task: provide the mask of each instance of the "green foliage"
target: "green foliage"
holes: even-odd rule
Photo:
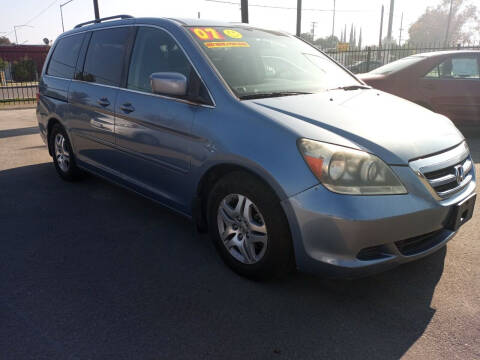
[[[310,43],[322,49],[332,49],[337,47],[335,46],[339,43],[339,39],[335,36],[330,36],[313,40],[313,37],[311,33],[301,33],[300,37]]]
[[[0,45],[9,45],[11,44],[10,40],[6,37],[2,36],[1,38],[0,36]]]
[[[310,43],[313,43],[313,37],[312,33],[308,32],[307,33],[303,33],[300,35],[300,39],[301,38],[306,41]]]
[[[323,49],[332,49],[336,48],[337,44],[339,43],[339,39],[335,36],[330,36],[323,38],[319,38],[314,41],[314,44],[320,48]]]
[[[19,82],[30,81],[34,81],[36,78],[36,68],[35,64],[33,60],[26,57],[21,60],[13,62],[12,66],[12,70],[13,80]]]
[[[450,0],[443,0],[435,7],[428,7],[425,12],[409,29],[410,44],[438,44],[446,42],[450,44],[470,41],[475,31],[479,29],[478,21],[479,17],[478,8],[474,5],[470,4],[471,0],[453,0],[452,13],[448,37],[446,40],[446,31],[450,9]]]
[[[1,58],[0,59],[0,71],[6,70],[5,69],[7,65],[7,62],[5,61]]]

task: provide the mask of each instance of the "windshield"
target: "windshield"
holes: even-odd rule
[[[240,27],[189,27],[190,32],[235,94],[241,98],[250,98],[254,96],[277,96],[319,92],[329,89],[362,84],[355,78],[315,48],[291,36],[272,31]]]
[[[426,57],[416,56],[412,56],[410,57],[406,57],[377,68],[371,71],[370,72],[370,73],[382,75],[386,75],[403,69],[424,59]]]

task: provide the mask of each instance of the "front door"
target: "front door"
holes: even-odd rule
[[[447,58],[437,65],[424,77],[420,81],[420,86],[424,95],[434,110],[447,116],[458,124],[471,124],[474,122],[480,122],[480,89],[479,56],[471,54],[458,54]]]
[[[171,36],[162,30],[150,27],[139,27],[134,45],[125,89],[119,90],[115,109],[116,117],[115,131],[116,137],[116,144],[122,151],[123,159],[116,165],[121,172],[165,203],[182,211],[188,212],[190,207],[188,193],[185,189],[189,182],[188,175],[190,168],[192,142],[199,140],[191,134],[194,119],[198,106],[182,99],[153,94],[150,85],[150,74],[157,72],[176,72],[185,75],[188,79],[194,70],[182,50]]]

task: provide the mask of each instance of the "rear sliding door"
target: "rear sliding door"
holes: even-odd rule
[[[107,170],[111,169],[115,156],[113,149],[115,141],[115,119],[114,112],[118,88],[122,83],[126,71],[127,57],[129,50],[129,44],[132,40],[134,28],[130,27],[115,27],[117,28],[102,29],[93,31],[77,76],[70,86],[69,99],[73,112],[71,119],[71,132],[77,156],[79,160]]]

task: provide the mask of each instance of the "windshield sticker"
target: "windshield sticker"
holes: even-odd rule
[[[250,47],[250,45],[246,42],[206,42],[204,43],[207,48],[220,48],[239,47]]]
[[[243,37],[242,34],[235,30],[229,29],[227,29],[223,31],[225,35],[229,36],[231,38],[237,39],[241,39]]]
[[[201,40],[205,40],[203,41],[210,40],[222,40],[226,38],[216,30],[213,28],[190,28],[190,30]]]

